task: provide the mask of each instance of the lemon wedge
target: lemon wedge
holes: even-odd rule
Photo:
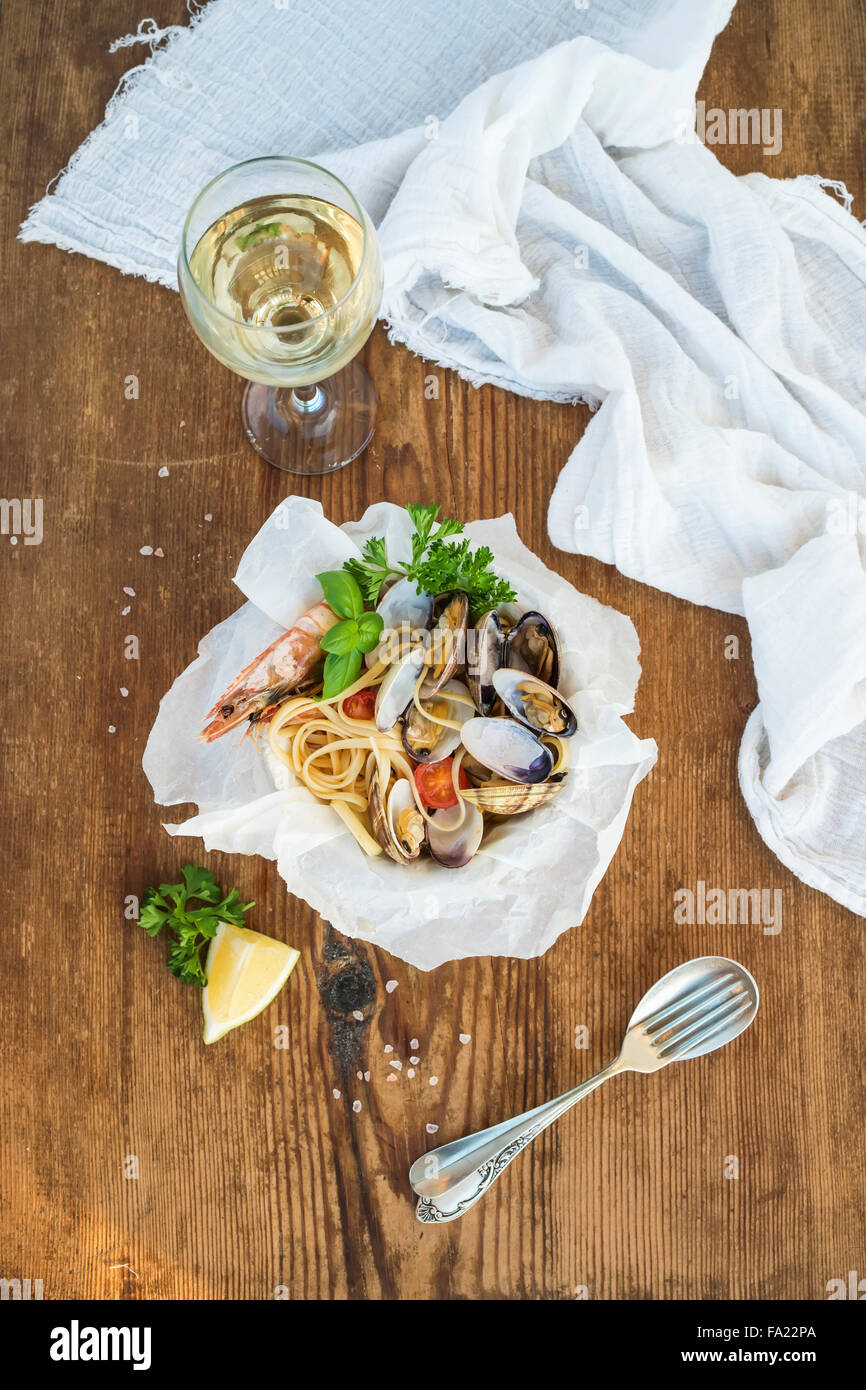
[[[208,950],[205,971],[208,982],[203,991],[204,1043],[213,1043],[229,1031],[257,1016],[276,996],[297,963],[299,952],[286,944],[248,929],[221,922]]]

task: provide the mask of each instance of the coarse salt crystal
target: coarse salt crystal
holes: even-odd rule
[[[434,1086],[438,1084],[438,1077],[434,1076],[429,1077],[429,1085]]]
[[[123,587],[123,592],[130,597],[135,596],[135,591],[133,588],[126,586]]]
[[[370,1078],[370,1071],[365,1071],[363,1075],[364,1082],[369,1082]]]
[[[471,1034],[460,1033],[459,1036],[459,1040],[461,1044],[465,1045],[469,1043],[471,1039]]]
[[[334,1100],[339,1100],[341,1096],[341,1091],[335,1088],[332,1092]]]
[[[417,1065],[420,1061],[420,1057],[416,1055],[412,1055],[409,1060],[412,1065]]]
[[[409,1067],[407,1070],[407,1075],[410,1079],[415,1077],[415,1071],[413,1067]]]
[[[363,1020],[363,1013],[359,1010],[353,1010],[353,1016],[356,1020],[361,1021]]]
[[[125,616],[129,614],[131,610],[131,605],[126,605],[122,610],[122,616]]]
[[[146,545],[141,547],[139,553],[143,556],[149,556],[153,555],[153,549],[150,545]]]
[[[402,1070],[402,1061],[395,1059],[390,1061],[389,1065],[393,1068],[397,1070]]]
[[[158,471],[158,475],[161,479],[169,476],[169,471],[166,466],[162,466]]]
[[[127,688],[123,687],[120,687],[120,692],[121,696],[125,698],[128,697],[129,692]]]
[[[391,1053],[394,1049],[392,1044],[386,1044],[383,1051],[387,1054]]]
[[[392,979],[387,981],[385,986],[386,990],[389,994],[395,990],[398,986],[398,981]]]
[[[398,1078],[391,1072],[386,1078],[386,1082],[395,1082]]]
[[[211,522],[213,518],[211,513],[206,513],[204,516],[204,520],[207,522]]]
[[[116,728],[113,724],[108,726],[108,731],[110,734],[114,734],[116,732]]]
[[[417,1050],[420,1045],[419,1041],[416,1037],[410,1040],[410,1048],[413,1050]]]
[[[433,1123],[429,1123],[425,1126],[427,1134],[434,1134],[438,1132],[439,1126]]]
[[[154,552],[154,556],[160,558],[164,558],[164,552],[162,548],[158,547]]]
[[[353,1102],[352,1108],[355,1113],[359,1113],[362,1108],[362,1104],[358,1099]]]

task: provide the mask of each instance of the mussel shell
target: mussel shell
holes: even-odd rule
[[[493,673],[493,688],[512,716],[539,734],[565,738],[573,736],[577,730],[577,718],[571,707],[554,688],[535,676],[514,668],[502,668]]]
[[[503,664],[506,643],[502,630],[501,620],[494,609],[484,614],[467,638],[467,678],[471,694],[477,708],[484,717],[490,715],[495,705],[496,695],[492,682],[493,673]]]
[[[470,719],[462,728],[462,740],[468,753],[507,781],[531,784],[545,781],[553,771],[554,759],[550,751],[528,727],[511,718],[478,718]]]
[[[377,691],[375,710],[375,721],[378,732],[387,732],[393,728],[411,700],[414,688],[423,664],[423,653],[421,648],[413,648],[399,661],[393,664],[386,673]]]
[[[507,636],[504,665],[527,672],[537,677],[555,689],[559,685],[561,658],[559,639],[553,625],[540,612],[529,610],[521,616]]]
[[[424,763],[440,761],[454,752],[461,742],[461,730],[445,727],[423,718],[413,701],[405,711],[402,729],[402,743],[407,754],[416,761]],[[459,694],[469,696],[468,688],[459,681],[450,681],[433,697],[420,696],[422,706],[443,701],[446,705],[446,717],[464,724],[472,715],[472,706],[461,701],[449,700],[448,695]]]
[[[464,660],[466,632],[469,607],[468,596],[460,591],[450,591],[437,596],[434,606],[435,621],[430,632],[430,648],[428,654],[429,673],[423,692],[425,696],[436,694],[453,676],[459,664]]]
[[[555,775],[545,782],[530,784],[511,782],[486,782],[477,787],[464,789],[461,793],[463,799],[478,807],[481,811],[500,816],[524,814],[547,802],[557,795],[564,779],[563,775]]]
[[[470,861],[480,845],[484,829],[483,817],[477,807],[467,803],[463,807],[462,823],[457,824],[461,816],[460,805],[444,810],[433,811],[427,830],[428,846],[432,857],[444,866],[452,868],[461,867]]]

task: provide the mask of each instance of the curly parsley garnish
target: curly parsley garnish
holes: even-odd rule
[[[236,888],[224,897],[211,871],[189,863],[182,869],[183,883],[147,888],[143,897],[138,924],[153,938],[166,926],[172,936],[167,967],[182,982],[204,987],[206,982],[201,956],[202,948],[213,938],[220,923],[225,922],[241,928],[244,923],[244,915],[255,903],[242,904]],[[200,906],[191,907],[191,901],[197,902]]]
[[[468,594],[471,618],[489,609],[514,600],[517,592],[491,570],[493,555],[486,545],[472,551],[468,538],[449,545],[447,539],[463,532],[463,523],[446,517],[437,522],[440,509],[438,505],[408,504],[407,509],[414,527],[411,543],[411,561],[392,564],[388,557],[384,537],[371,538],[364,546],[361,559],[352,559],[344,563],[343,569],[356,580],[367,602],[374,606],[378,601],[381,590],[387,579],[406,577],[415,581],[417,588],[435,594],[458,589]]]

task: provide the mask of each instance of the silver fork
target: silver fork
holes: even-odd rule
[[[408,1172],[411,1184],[419,1199],[416,1215],[420,1221],[438,1223],[455,1220],[475,1204],[516,1155],[526,1148],[538,1134],[614,1074],[625,1071],[654,1072],[674,1061],[694,1058],[724,1046],[751,1024],[759,1005],[758,987],[750,973],[739,963],[723,957],[706,956],[682,963],[649,988],[631,1017],[619,1055],[608,1067],[572,1090],[528,1112],[432,1150],[416,1159]]]

